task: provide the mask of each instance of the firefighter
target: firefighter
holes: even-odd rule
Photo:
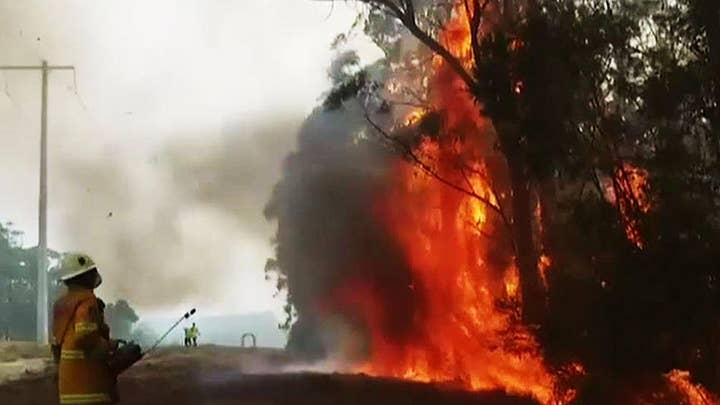
[[[190,347],[191,345],[191,329],[189,328],[184,328],[184,346],[186,347]]]
[[[199,337],[200,333],[195,323],[194,322],[192,326],[190,329],[190,334],[192,341],[192,345],[195,347],[197,347],[197,338]]]
[[[58,365],[58,391],[60,404],[108,404],[115,403],[114,386],[115,379],[108,364],[111,353],[117,349],[117,342],[109,338],[109,331],[102,317],[99,302],[93,291],[103,282],[96,265],[90,257],[84,254],[75,253],[66,255],[63,260],[60,279],[67,287],[67,292],[55,302],[53,310],[52,346],[53,354]]]

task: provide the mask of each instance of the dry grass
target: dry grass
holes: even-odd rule
[[[0,362],[12,362],[23,359],[46,359],[52,357],[50,349],[48,345],[42,345],[32,342],[22,342],[12,341],[8,342],[0,341]]]

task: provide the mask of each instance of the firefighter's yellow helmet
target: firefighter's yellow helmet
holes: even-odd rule
[[[60,272],[60,280],[64,281],[80,275],[98,268],[95,263],[88,255],[81,253],[69,253],[64,255]]]

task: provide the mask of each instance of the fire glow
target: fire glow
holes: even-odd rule
[[[348,313],[365,326],[369,343],[366,359],[355,370],[369,375],[448,384],[470,390],[503,390],[509,393],[532,397],[544,404],[568,404],[575,398],[576,390],[560,388],[559,377],[546,366],[540,346],[531,331],[516,317],[521,297],[519,274],[507,236],[506,219],[499,216],[498,209],[506,194],[507,169],[490,160],[496,140],[491,123],[481,115],[479,107],[469,94],[465,84],[439,56],[432,58],[430,108],[413,110],[398,118],[399,126],[416,127],[430,110],[442,113],[442,129],[434,136],[427,134],[411,151],[425,166],[398,158],[387,178],[388,185],[373,208],[388,234],[399,246],[410,274],[406,290],[392,293],[411,298],[413,308],[396,311],[382,280],[349,279],[336,291],[331,301],[338,311]],[[629,240],[642,249],[643,243],[633,214],[646,212],[651,208],[644,191],[647,187],[647,173],[627,165],[613,185],[614,195],[631,196],[635,204],[609,199],[621,212]],[[464,9],[458,8],[440,36],[441,42],[467,66],[471,66],[471,41]],[[666,381],[696,403],[706,392],[690,383],[687,375],[669,374]],[[553,259],[539,247],[538,271],[546,290]],[[583,364],[573,363],[563,367],[570,376],[585,376]],[[399,327],[394,312],[408,313]],[[523,83],[518,81],[512,89],[517,95],[523,92]],[[449,187],[447,183],[462,185],[469,193]],[[541,208],[538,201],[536,217],[540,218]],[[512,50],[519,49],[523,44],[515,43]]]
[[[684,397],[689,405],[715,405],[720,404],[720,400],[719,400],[701,386],[696,384],[693,384],[690,379],[690,373],[686,371],[677,370],[673,370],[668,373],[665,376],[670,385]]]
[[[411,337],[401,344],[386,339],[383,333],[382,313],[369,313],[365,317],[372,340],[371,357],[362,370],[370,374],[424,381],[442,381],[458,383],[465,388],[476,390],[501,389],[520,394],[529,394],[546,404],[553,398],[554,386],[553,376],[545,369],[537,344],[530,333],[520,328],[511,333],[512,323],[509,315],[496,309],[496,300],[502,297],[517,298],[519,287],[518,272],[512,263],[503,269],[494,268],[487,260],[490,248],[484,233],[493,233],[487,206],[471,196],[464,195],[421,173],[410,164],[398,162],[396,183],[384,209],[388,227],[397,237],[406,254],[415,282],[411,287],[424,305],[416,313]],[[455,169],[437,167],[441,173],[452,176]],[[511,345],[522,346],[522,354],[513,352]],[[485,182],[477,175],[470,180],[478,184]],[[479,193],[490,195],[489,190],[478,189]]]
[[[650,211],[651,205],[647,191],[649,190],[648,172],[643,169],[634,166],[628,163],[624,163],[621,168],[618,168],[611,182],[605,187],[607,200],[618,207],[622,219],[624,224],[627,238],[639,249],[644,249],[644,244],[638,222],[638,215],[644,214]]]
[[[457,184],[463,184],[476,195],[458,192],[409,162],[399,160],[389,178],[390,185],[383,201],[378,202],[378,210],[389,232],[398,242],[412,273],[411,289],[417,304],[410,326],[412,330],[399,340],[388,337],[383,309],[373,304],[373,286],[357,284],[350,288],[370,336],[370,356],[360,370],[370,375],[387,376],[426,382],[444,382],[475,390],[501,389],[514,394],[529,395],[544,403],[562,403],[568,399],[567,393],[556,395],[554,376],[546,369],[538,344],[532,334],[520,325],[510,312],[498,309],[498,301],[518,303],[520,296],[519,274],[508,246],[500,248],[491,239],[507,237],[498,216],[489,205],[499,205],[492,185],[493,179],[480,152],[493,142],[491,125],[480,114],[477,104],[471,99],[462,82],[440,58],[433,59],[434,68],[432,103],[435,110],[445,112],[443,130],[440,139],[425,138],[414,150],[437,175]],[[458,11],[441,36],[443,43],[465,62],[470,56],[470,38],[462,9]],[[413,111],[400,121],[410,126],[422,118],[423,112]],[[450,139],[443,134],[463,133],[464,140]],[[540,265],[546,269],[551,259],[545,255]]]

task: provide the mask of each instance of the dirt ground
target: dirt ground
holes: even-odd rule
[[[281,351],[207,346],[192,349],[178,348],[166,349],[142,361],[119,378],[121,404],[163,404],[223,405],[228,404],[259,405],[360,404],[379,405],[383,404],[502,405],[535,405],[531,400],[509,397],[501,393],[470,393],[438,386],[372,378],[360,375],[325,374],[297,370],[290,372],[289,361]],[[45,405],[57,403],[52,368],[44,372],[28,374],[21,379],[0,384],[0,404],[27,405]]]

